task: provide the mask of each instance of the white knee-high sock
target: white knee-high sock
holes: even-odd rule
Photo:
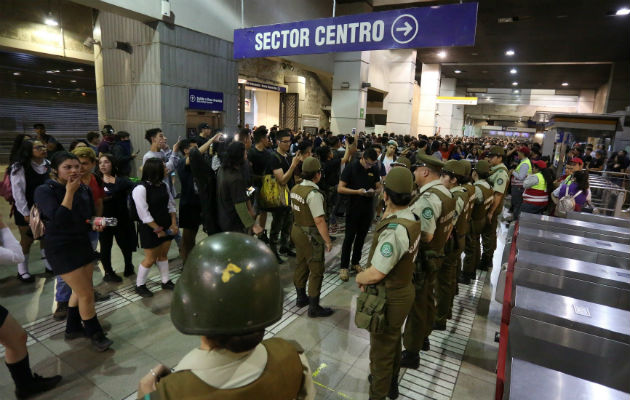
[[[138,268],[136,282],[136,286],[140,286],[145,285],[149,272],[150,268],[151,267],[147,268],[140,264]]]
[[[21,275],[27,275],[23,277],[26,278],[30,277],[30,275],[28,269],[28,265],[29,255],[25,254],[23,262],[18,263],[17,268],[18,266],[18,273]]]
[[[169,264],[168,260],[163,260],[165,261],[157,261],[158,269],[159,267],[162,283],[167,283],[169,280]]]
[[[40,249],[40,253],[44,263],[46,270],[51,271],[52,271],[52,268],[46,257],[46,254],[44,249]]]

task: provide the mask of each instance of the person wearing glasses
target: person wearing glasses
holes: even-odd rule
[[[50,170],[50,163],[47,159],[47,149],[45,144],[39,140],[23,140],[10,168],[10,177],[12,194],[15,202],[14,219],[20,233],[20,242],[24,256],[24,260],[18,263],[18,280],[24,283],[34,283],[34,277],[29,273],[28,264],[30,248],[34,240],[29,225],[30,210],[34,203],[34,195],[35,189],[49,178]],[[41,244],[41,252],[47,270],[51,274],[52,270],[45,257],[45,253]]]
[[[270,158],[271,171],[279,185],[286,185],[289,190],[294,186],[295,182],[294,177],[294,173],[297,167],[303,158],[300,150],[292,158],[289,151],[291,143],[291,135],[288,129],[279,130],[276,136],[278,146],[276,150]],[[283,264],[284,260],[280,256],[280,254],[291,257],[297,256],[290,248],[290,238],[292,219],[291,209],[288,205],[287,207],[279,207],[272,210],[272,221],[269,239],[271,249],[275,254],[278,262]]]
[[[493,197],[493,202],[487,214],[487,222],[482,237],[483,251],[479,267],[480,270],[487,270],[491,267],[494,252],[496,248],[496,232],[499,214],[501,213],[503,201],[507,188],[508,179],[509,179],[507,167],[503,164],[503,158],[505,154],[504,148],[500,146],[491,146],[487,159],[491,167],[488,182],[492,187],[494,192]]]
[[[320,161],[313,157],[307,157],[302,164],[301,182],[291,190],[291,199],[294,222],[291,233],[291,237],[296,246],[297,265],[294,275],[294,283],[297,293],[296,306],[300,308],[309,305],[308,316],[313,318],[330,316],[334,311],[329,308],[325,308],[318,305],[325,266],[324,261],[324,251],[330,252],[332,248],[332,242],[329,235],[326,217],[326,206],[324,196],[317,185],[322,176]],[[307,279],[308,281],[308,296],[306,290]]]
[[[381,189],[380,178],[380,163],[376,151],[372,148],[367,148],[361,158],[350,163],[343,169],[338,186],[338,194],[349,196],[346,217],[345,235],[342,247],[340,267],[340,279],[347,282],[349,278],[348,268],[351,261],[353,269],[359,273],[362,269],[360,262],[364,242],[374,214],[373,196]]]

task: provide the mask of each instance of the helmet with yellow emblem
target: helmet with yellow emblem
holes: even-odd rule
[[[226,232],[209,236],[196,245],[188,257],[180,278],[175,287],[171,307],[171,318],[175,327],[184,334],[209,336],[214,335],[241,335],[260,331],[278,321],[282,316],[283,295],[278,266],[275,256],[265,244],[254,237],[239,233]]]

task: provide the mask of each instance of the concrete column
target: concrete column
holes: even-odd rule
[[[594,112],[595,92],[594,90],[580,90],[579,93],[578,103],[577,110],[578,113],[587,113],[589,114]]]
[[[367,89],[361,87],[363,82],[368,82],[369,62],[370,56],[370,52],[348,52],[346,53],[337,53],[335,57],[331,111],[331,131],[335,134],[350,134],[352,129],[355,128],[359,131],[365,130],[365,114],[367,106]],[[342,85],[349,85],[349,88],[342,88]],[[360,114],[363,109],[363,115]]]
[[[95,24],[94,38],[102,43],[94,46],[94,51],[99,125],[110,124],[117,130],[125,130],[130,133],[134,148],[142,152],[148,149],[149,143],[144,140],[144,133],[148,128],[161,127],[169,140],[173,145],[179,136],[185,137],[189,88],[219,92],[223,92],[223,128],[230,133],[236,131],[238,91],[236,62],[232,58],[232,43],[178,26],[168,26],[160,21],[151,26],[141,22],[109,12],[101,11]],[[130,53],[116,48],[116,42],[127,42],[131,47]]]
[[[627,61],[623,62],[617,62],[613,64],[611,73],[608,98],[605,109],[605,113],[612,113],[618,111],[624,111],[630,104],[630,62]]]
[[[436,104],[437,112],[439,113],[436,117],[438,127],[440,131],[440,135],[456,135],[452,131],[451,127],[454,105],[452,104]],[[446,96],[451,97],[455,96],[456,79],[452,78],[442,78],[440,82],[439,96]]]
[[[464,114],[464,105],[453,105],[451,120],[451,129],[452,135],[457,136],[463,136]],[[466,89],[463,87],[456,87],[455,92],[455,97],[466,97]]]
[[[423,64],[420,85],[420,108],[418,118],[418,133],[429,136],[433,136],[436,131],[436,97],[438,96],[440,85],[440,73],[441,69],[439,64]]]
[[[302,128],[302,114],[304,113],[306,96],[306,81],[305,77],[301,76],[293,75],[285,75],[284,80],[288,86],[287,93],[297,93],[299,101],[298,102],[298,128]]]
[[[412,107],[412,103],[414,95],[414,80],[416,64],[416,50],[391,50],[387,60],[388,74],[388,93],[384,100],[384,107],[387,111],[387,118],[386,131],[398,134],[406,135],[411,133]]]

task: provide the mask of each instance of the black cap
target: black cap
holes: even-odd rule
[[[199,132],[203,130],[204,129],[210,129],[210,127],[207,123],[203,122],[198,125],[198,130]]]

